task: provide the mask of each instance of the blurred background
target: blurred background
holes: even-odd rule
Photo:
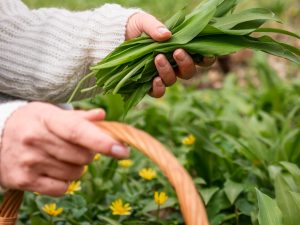
[[[33,8],[40,7],[62,7],[74,10],[81,10],[93,8],[98,7],[106,3],[117,3],[127,7],[139,7],[153,14],[159,18],[163,20],[167,19],[171,15],[179,9],[185,6],[187,6],[191,8],[195,6],[199,3],[199,0],[137,0],[62,0],[25,0],[23,1]],[[244,7],[248,5],[252,6],[261,6],[266,7],[272,10],[276,13],[284,17],[288,17],[293,22],[297,23],[299,28],[300,8],[300,1],[296,0],[266,0],[262,1],[258,0],[243,0],[241,6]]]

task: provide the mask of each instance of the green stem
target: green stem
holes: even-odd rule
[[[68,222],[70,222],[72,224],[76,225],[80,225],[82,224],[78,222],[72,218],[68,217]]]
[[[239,225],[239,214],[238,209],[236,206],[235,209],[236,221],[236,225]]]
[[[147,58],[148,59],[144,60],[132,70],[119,82],[113,91],[113,94],[117,94],[119,90],[123,87],[127,80],[129,79],[138,72],[141,68],[145,66],[149,59]]]
[[[93,70],[92,72],[84,77],[80,80],[72,94],[69,99],[67,103],[71,103],[71,102],[74,98],[77,93],[84,82],[88,79],[94,76],[95,74],[95,73]]]
[[[157,212],[157,216],[156,214],[157,218],[156,217],[157,220],[158,225],[160,221],[160,205],[158,205]]]
[[[84,93],[92,90],[98,87],[96,86],[98,85],[94,85],[94,86],[87,88],[81,90],[81,93]]]
[[[83,214],[84,218],[92,224],[94,221],[87,216],[85,213],[84,216]]]
[[[50,218],[50,225],[54,225],[53,217],[51,215]]]

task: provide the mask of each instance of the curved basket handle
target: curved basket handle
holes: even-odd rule
[[[204,205],[190,176],[174,156],[159,142],[150,135],[131,126],[114,122],[97,122],[96,125],[117,140],[128,144],[134,147],[151,159],[161,170],[168,179],[176,191],[178,199],[185,222],[188,225],[209,225]],[[23,192],[10,190],[5,195],[4,201],[0,209],[0,225],[14,225],[23,196]]]

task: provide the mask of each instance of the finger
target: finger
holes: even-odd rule
[[[90,121],[96,121],[103,120],[105,117],[105,111],[102,109],[94,109],[92,110],[87,111],[81,110],[77,110],[73,111],[75,115],[79,116]]]
[[[68,181],[61,180],[57,180],[46,176],[42,176],[38,178],[37,179],[34,186],[27,191],[34,192],[38,192],[39,194],[46,195],[54,197],[59,197],[64,195],[68,189],[69,183]]]
[[[177,79],[174,70],[167,59],[165,55],[161,54],[159,54],[155,59],[155,64],[158,71],[159,75],[166,86],[170,86],[174,84],[175,83]]]
[[[198,63],[199,66],[205,67],[209,67],[213,65],[216,61],[216,57],[204,57],[202,61],[203,62]]]
[[[128,157],[129,151],[126,147],[122,145],[105,133],[102,130],[92,123],[86,120],[67,112],[64,111],[54,116],[51,116],[44,121],[49,131],[58,137],[62,139],[75,145],[79,145],[85,149],[91,150],[95,152],[101,153],[112,157],[121,158]]]
[[[139,13],[137,17],[136,23],[138,24],[139,29],[147,34],[156,41],[165,41],[171,38],[172,34],[166,27],[165,25],[158,20],[153,16],[149,14],[145,13]]]
[[[39,174],[45,176],[50,177],[54,179],[61,180],[69,180],[71,181],[79,179],[82,175],[84,168],[84,166],[77,166],[73,164],[61,162],[49,156],[48,160],[42,164],[40,164],[35,167],[36,171],[39,171]]]
[[[150,96],[157,98],[160,98],[161,97],[165,94],[165,90],[166,88],[161,78],[160,77],[156,77],[153,81],[152,89],[150,93],[149,92]]]
[[[43,163],[48,161],[47,157],[52,157],[59,161],[76,165],[86,165],[93,161],[95,153],[78,145],[68,142],[56,136],[50,132],[45,132],[42,139],[39,141],[37,141],[33,144],[37,151],[43,151],[41,158],[37,164],[45,165]]]
[[[193,77],[196,73],[197,72],[195,64],[191,56],[182,49],[177,49],[174,53],[174,58],[178,66],[179,72],[179,73],[177,76],[183,79],[189,79]]]

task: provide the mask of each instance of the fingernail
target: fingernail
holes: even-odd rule
[[[185,59],[185,55],[181,52],[180,52],[176,54],[175,57],[178,61],[184,61]]]
[[[168,64],[167,63],[163,56],[161,54],[159,57],[158,55],[158,59],[157,62],[160,67],[164,67]]]
[[[160,27],[159,26],[158,31],[160,34],[170,33],[170,31],[165,27]]]
[[[163,87],[164,85],[161,79],[157,81],[157,86],[159,87]]]
[[[103,110],[101,109],[93,109],[89,111],[96,114],[103,113]]]
[[[204,57],[203,61],[204,63],[205,64],[210,65],[214,63],[216,59],[215,57]]]
[[[128,148],[125,147],[121,145],[117,144],[116,144],[112,146],[112,150],[111,150],[114,156],[121,157],[121,158],[129,156],[129,152]]]

